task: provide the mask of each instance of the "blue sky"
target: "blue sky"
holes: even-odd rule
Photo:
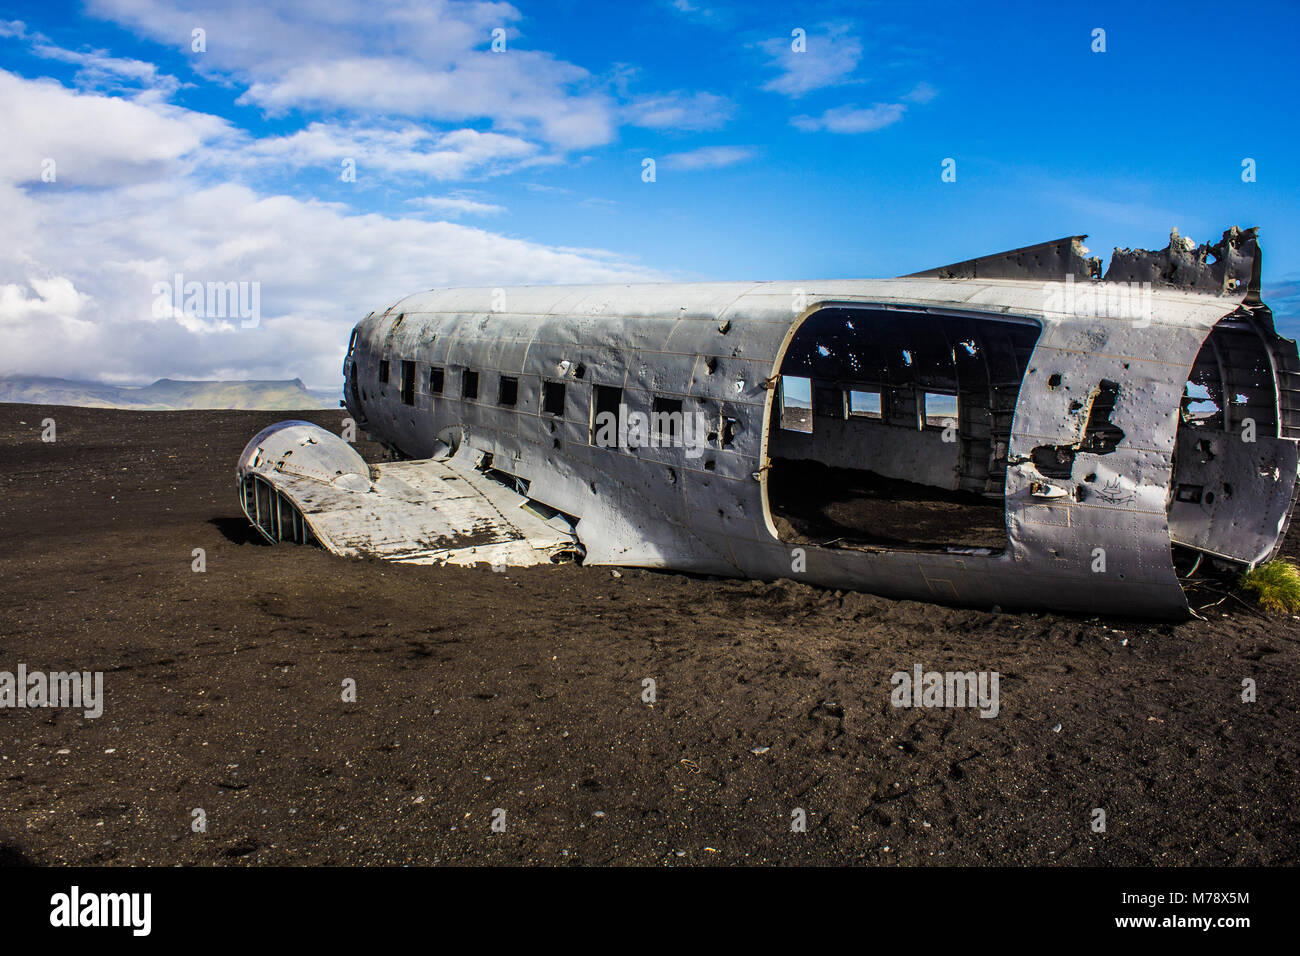
[[[310,4],[93,0],[88,3],[0,3],[0,210],[10,227],[0,242],[0,326],[9,344],[0,372],[142,382],[158,377],[303,378],[314,387],[334,386],[349,326],[371,309],[427,286],[583,281],[884,277],[1082,231],[1102,257],[1116,245],[1163,248],[1171,227],[1202,242],[1233,224],[1260,226],[1266,296],[1287,335],[1300,332],[1300,204],[1292,170],[1297,150],[1297,5],[1148,4],[780,3],[508,3],[329,0]],[[189,280],[260,282],[262,315],[256,329],[208,316],[151,314],[154,286],[179,272]],[[943,159],[956,160],[956,182],[940,181]],[[1244,159],[1255,160],[1256,182],[1242,182]],[[490,50],[496,28],[505,30],[505,53]],[[644,159],[656,161],[655,182],[642,181]],[[204,29],[206,50],[192,50],[193,28]],[[1096,29],[1105,30],[1105,52],[1092,51]],[[340,177],[346,159],[355,162],[355,182]],[[805,51],[792,50],[793,30],[806,35]],[[42,179],[45,161],[55,160],[56,180]]]

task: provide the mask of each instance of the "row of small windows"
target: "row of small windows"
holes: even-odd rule
[[[780,425],[785,430],[809,433],[813,432],[812,399],[812,382],[807,377],[787,376],[781,378],[781,412]],[[840,412],[845,420],[862,419],[900,425],[911,425],[910,421],[895,417],[886,422],[886,389],[843,389],[841,393],[842,407]],[[958,396],[950,393],[921,390],[918,394],[918,406],[914,427],[946,427],[947,423],[958,419]]]
[[[630,418],[624,411],[622,387],[593,384],[590,426],[593,445],[611,439],[616,447],[623,447],[624,431]],[[687,438],[683,421],[684,403],[683,399],[652,395],[648,421],[650,441],[654,447],[682,444]],[[545,415],[562,418],[566,411],[566,383],[544,380],[541,384],[540,409]],[[519,403],[519,377],[500,374],[498,379],[497,405],[514,409]],[[403,404],[414,406],[416,370],[416,362],[402,360],[400,368],[399,393]],[[476,369],[462,369],[460,384],[460,398],[477,402],[480,396],[481,375]],[[737,431],[737,419],[724,418],[715,437],[722,448],[730,447]],[[436,366],[429,369],[429,393],[443,395],[446,385],[446,369]],[[379,381],[381,385],[389,383],[390,365],[389,360],[379,360]],[[712,471],[712,461],[703,466]]]
[[[683,439],[681,432],[682,399],[652,396],[650,421],[653,437],[660,441],[677,442]],[[607,414],[618,420],[623,402],[623,391],[621,387],[593,384],[592,429]],[[549,416],[564,417],[566,409],[566,387],[564,383],[542,380],[540,410]],[[517,408],[519,396],[519,378],[514,376],[500,375],[498,384],[497,405],[504,407]],[[416,362],[402,360],[399,387],[401,403],[414,406]],[[460,398],[477,401],[480,395],[480,372],[465,368],[461,374]],[[430,367],[428,381],[430,394],[443,394],[447,377],[444,367]],[[390,362],[382,359],[379,364],[379,383],[389,383]]]
[[[559,417],[565,414],[565,384],[543,380],[541,406],[544,413]],[[402,404],[415,405],[416,362],[403,360],[400,369],[399,393]],[[498,381],[497,404],[506,407],[516,407],[518,403],[519,381],[517,377],[502,375]],[[463,369],[461,375],[461,385],[460,394],[463,399],[478,401],[480,394],[480,372],[470,369]],[[444,367],[433,366],[429,369],[428,390],[430,394],[442,394],[445,388],[446,374]],[[390,379],[390,361],[380,359],[378,380],[381,385],[388,384]]]

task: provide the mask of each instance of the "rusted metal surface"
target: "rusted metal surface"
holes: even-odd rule
[[[1297,365],[1295,346],[1240,311],[1250,283],[1228,288],[1246,264],[1259,271],[1253,231],[1228,231],[1222,289],[1211,270],[1172,272],[1172,283],[1153,278],[1169,272],[1147,254],[1130,259],[1147,265],[1112,274],[1153,276],[1136,312],[1108,308],[1106,297],[1129,283],[1098,282],[1075,237],[1002,255],[1035,278],[992,278],[992,263],[883,280],[438,290],[409,296],[361,321],[345,365],[347,408],[361,426],[404,457],[407,472],[510,484],[578,542],[588,563],[643,566],[768,579],[794,577],[824,586],[943,601],[1150,615],[1182,615],[1188,607],[1171,559],[1171,541],[1249,566],[1276,551],[1296,481],[1295,435],[1287,433],[1292,398],[1279,380]],[[957,452],[899,442],[897,453],[915,462],[900,478],[984,495],[1005,505],[1005,548],[850,548],[782,541],[768,496],[772,460],[793,453],[813,459],[844,448],[887,475],[889,451],[868,442],[867,422],[838,421],[836,428],[861,425],[859,436],[818,442],[825,394],[854,387],[843,375],[814,385],[812,435],[783,430],[774,416],[786,354],[799,350],[798,332],[831,309],[870,344],[870,322],[894,316],[904,329],[931,327],[929,344],[958,323],[974,323],[988,339],[977,355],[983,391],[962,392],[962,406],[978,405],[990,429],[963,411]],[[1213,342],[1224,341],[1232,353],[1243,321],[1270,367],[1268,389],[1251,370],[1260,442],[1244,443],[1238,430],[1219,430],[1218,471],[1208,472],[1185,452],[1199,435],[1183,414],[1186,385]],[[709,424],[703,447],[601,447],[594,437],[598,385],[635,410],[677,403]],[[1030,331],[1019,359],[998,372],[993,339],[1017,328]],[[283,470],[264,475],[311,506],[313,527],[336,505],[305,494]],[[1195,503],[1174,500],[1179,484],[1219,490]],[[924,369],[911,369],[898,394],[925,388]],[[1228,390],[1245,365],[1224,365]],[[1034,255],[1044,258],[1048,279],[1029,267]],[[424,491],[421,506],[441,507]]]

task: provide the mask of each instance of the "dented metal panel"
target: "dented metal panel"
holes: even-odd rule
[[[1244,230],[1233,225],[1213,246],[1208,242],[1197,245],[1174,229],[1167,247],[1159,251],[1116,249],[1105,275],[1105,281],[1124,282],[1148,282],[1181,289],[1219,294],[1231,294],[1248,291],[1259,294],[1261,257],[1258,252],[1256,227]]]
[[[435,554],[438,532],[469,537],[490,527],[511,541],[533,540],[535,556],[564,546],[506,508],[485,508],[497,488],[544,509],[593,564],[623,564],[772,579],[793,576],[827,586],[946,601],[1163,615],[1184,614],[1187,606],[1171,556],[1173,543],[1249,565],[1277,549],[1295,486],[1295,344],[1276,337],[1257,297],[1258,254],[1253,231],[1232,230],[1204,255],[1175,243],[1162,254],[1125,253],[1101,281],[1076,236],[899,279],[441,290],[411,295],[360,322],[345,368],[347,408],[374,438],[411,461],[381,468],[364,495],[263,465],[260,472],[304,503],[327,548],[396,557]],[[889,474],[943,493],[975,495],[1001,509],[1003,547],[858,545],[844,536],[798,543],[774,521],[771,474],[816,445],[782,431],[778,421],[787,355],[812,356],[799,333],[831,309],[863,340],[852,361],[871,349],[871,326],[917,337],[927,368],[892,367],[889,376],[840,364],[845,332],[823,350],[832,372],[812,383],[811,428],[830,428],[844,455],[829,463],[869,477]],[[877,387],[907,409],[946,375],[958,408],[953,451],[934,457],[938,432],[917,418],[917,437],[896,429],[894,450],[914,464],[891,472],[879,438],[899,421],[856,419],[832,404],[854,387]],[[1250,392],[1224,415],[1250,410],[1263,440],[1243,452],[1237,433],[1219,431],[1222,463],[1212,474],[1188,458],[1202,423],[1186,418],[1187,386],[1196,368],[1220,388]],[[603,444],[597,437],[597,403],[616,401],[624,414],[670,412],[701,423],[698,445]],[[1193,511],[1174,498],[1179,483],[1219,487]],[[1035,330],[1013,359],[994,343],[1011,327]],[[988,337],[959,355],[953,329]],[[475,484],[468,500],[445,492],[446,481]],[[414,363],[414,387],[401,388],[403,363]],[[1227,356],[1215,365],[1207,356],[1221,339]],[[1257,344],[1246,350],[1237,329],[1249,329]],[[932,506],[935,514],[959,507],[957,498]],[[339,510],[348,512],[344,532],[331,523]],[[373,501],[379,517],[363,523]]]
[[[568,528],[558,528],[527,510],[527,498],[473,472],[464,472],[443,462],[402,462],[368,466],[344,440],[320,427],[304,422],[287,422],[263,431],[248,445],[240,460],[238,475],[241,484],[259,477],[289,499],[323,547],[339,555],[376,558],[414,564],[489,564],[518,566],[544,563],[576,547]]]
[[[1068,274],[1078,279],[1101,278],[1101,258],[1086,256],[1089,250],[1082,245],[1087,235],[1078,235],[963,261],[909,275],[905,278],[979,279],[1015,278],[1062,278]]]

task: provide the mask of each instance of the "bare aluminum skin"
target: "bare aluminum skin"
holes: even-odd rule
[[[286,440],[303,442],[300,425],[241,455],[239,478],[256,472],[300,507],[325,547],[338,553],[442,559],[462,551],[455,536],[495,511],[502,539],[535,541],[532,556],[512,552],[507,563],[533,563],[575,546],[590,564],[636,566],[761,579],[796,578],[813,584],[921,600],[1125,615],[1183,617],[1189,608],[1171,556],[1172,542],[1252,567],[1279,549],[1296,486],[1298,460],[1292,397],[1296,344],[1277,337],[1258,299],[1258,255],[1252,232],[1228,231],[1215,264],[1175,236],[1168,251],[1127,253],[1122,267],[1149,277],[1151,316],[1112,317],[1076,307],[1079,291],[1107,292],[1075,236],[1034,247],[977,260],[899,279],[453,289],[416,293],[371,314],[357,325],[345,367],[347,409],[360,427],[410,462],[379,466],[380,479],[350,487],[360,466],[324,437],[295,450],[296,465],[317,452],[324,456],[317,477],[274,464]],[[774,389],[790,341],[808,318],[827,308],[878,309],[996,319],[1040,329],[1017,398],[1006,454],[1006,548],[1000,552],[799,547],[779,540],[767,497]],[[1224,319],[1258,335],[1272,355],[1276,414],[1251,445],[1241,441],[1235,426],[1211,436],[1217,452],[1195,465],[1206,488],[1230,480],[1235,494],[1217,503],[1176,501],[1173,464],[1185,387],[1208,335]],[[690,458],[681,447],[610,449],[592,444],[592,385],[620,386],[625,402],[648,408],[653,395],[675,397],[719,424],[703,454]],[[1079,447],[1100,382],[1118,385],[1109,418],[1124,438],[1103,454]],[[421,510],[449,508],[434,490],[449,475],[476,486],[455,520],[418,518]],[[1071,449],[1069,476],[1044,475],[1034,461],[1044,447]],[[482,478],[486,465],[521,488],[511,512],[491,503],[502,485]],[[567,409],[561,418],[540,411],[543,382],[564,383]],[[418,369],[411,405],[400,401],[398,369],[405,360]],[[542,508],[551,536],[515,518],[520,502]],[[517,406],[496,403],[499,375],[518,378]],[[458,383],[465,368],[479,373],[479,398],[462,398]],[[430,392],[429,368],[445,369],[443,392]],[[388,475],[416,492],[377,492]],[[1045,253],[1047,278],[1034,274],[1034,250]],[[571,535],[555,535],[564,515],[574,521]],[[389,382],[380,385],[379,361],[389,362]],[[411,505],[404,511],[383,503],[386,498]],[[442,550],[427,545],[442,531]]]

